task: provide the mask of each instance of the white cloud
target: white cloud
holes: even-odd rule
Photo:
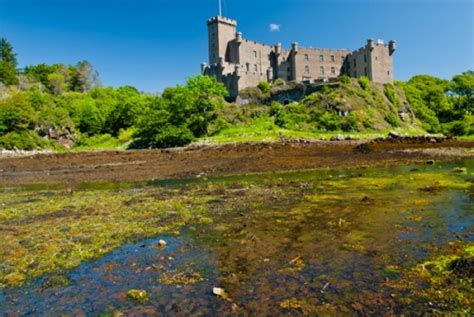
[[[273,23],[269,25],[270,32],[276,32],[280,31],[281,25],[277,24],[273,24]]]

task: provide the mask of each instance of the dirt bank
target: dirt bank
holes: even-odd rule
[[[96,152],[55,154],[39,154],[28,157],[0,159],[0,183],[5,185],[12,184],[51,183],[75,183],[99,181],[139,181],[153,179],[166,179],[209,176],[217,176],[259,172],[298,170],[329,167],[353,167],[358,166],[403,164],[430,159],[444,160],[465,157],[474,158],[474,141],[445,140],[440,142],[417,142],[400,140],[370,141],[311,142],[300,140],[274,143],[245,143],[215,146],[190,147],[181,149],[161,150]]]

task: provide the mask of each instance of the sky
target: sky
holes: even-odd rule
[[[166,87],[184,83],[187,77],[196,75],[200,70],[200,63],[208,61],[206,19],[218,14],[218,0],[0,0],[0,37],[5,37],[11,42],[17,54],[20,67],[43,63],[52,64],[56,63],[75,64],[81,60],[89,60],[99,73],[103,86],[117,86],[132,85],[142,91],[152,93],[161,91]],[[365,45],[367,38],[397,40],[397,51],[394,56],[394,72],[396,80],[407,80],[415,74],[428,74],[444,78],[451,78],[456,74],[474,68],[474,0],[222,0],[224,16],[237,20],[239,29],[245,38],[271,44],[281,41],[284,47],[289,48],[292,42],[299,42],[300,46],[328,48],[348,48],[354,50]]]

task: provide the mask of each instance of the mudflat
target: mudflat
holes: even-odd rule
[[[474,141],[465,141],[450,139],[407,138],[364,141],[356,141],[352,140],[332,142],[326,141],[288,140],[271,143],[244,143],[220,145],[196,145],[185,148],[158,150],[86,152],[53,154],[39,154],[23,157],[0,159],[0,184],[61,183],[69,183],[125,181],[140,181],[154,179],[169,179],[235,175],[276,171],[293,171],[319,168],[398,165],[419,162],[423,160],[453,160],[474,156]]]

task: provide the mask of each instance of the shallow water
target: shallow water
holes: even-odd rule
[[[130,204],[141,204],[147,208],[159,208],[147,202],[184,197],[191,199],[186,208],[203,214],[199,219],[185,218],[171,235],[160,235],[116,248],[102,257],[83,262],[78,267],[70,269],[55,268],[37,278],[30,278],[25,286],[0,288],[0,314],[17,315],[59,315],[63,313],[92,316],[104,313],[183,315],[254,315],[307,314],[311,315],[407,313],[429,311],[428,303],[416,298],[406,302],[407,291],[388,287],[387,281],[400,279],[400,271],[413,267],[454,240],[474,241],[473,174],[474,161],[468,160],[459,163],[436,165],[280,173],[183,181],[158,181],[136,184],[84,184],[73,189],[76,196],[83,192],[130,198],[113,206],[113,214],[125,212]],[[61,188],[36,186],[4,188],[3,193],[7,206],[28,204],[25,212],[48,203],[44,197],[54,197]],[[125,293],[131,289],[142,289],[148,292],[149,300],[144,303],[129,300]],[[28,219],[9,214],[0,219],[0,224],[24,226]],[[166,284],[163,276],[200,276],[200,280],[187,284],[180,280]],[[212,288],[216,286],[224,288],[229,296],[228,300],[212,295]],[[160,238],[169,243],[163,249],[156,246]],[[128,235],[121,245],[141,237]],[[80,202],[68,203],[81,211]],[[463,166],[467,171],[457,173],[453,170]],[[67,218],[60,223],[78,221]],[[167,216],[165,221],[174,221],[173,217]],[[150,235],[146,230],[142,237]]]

